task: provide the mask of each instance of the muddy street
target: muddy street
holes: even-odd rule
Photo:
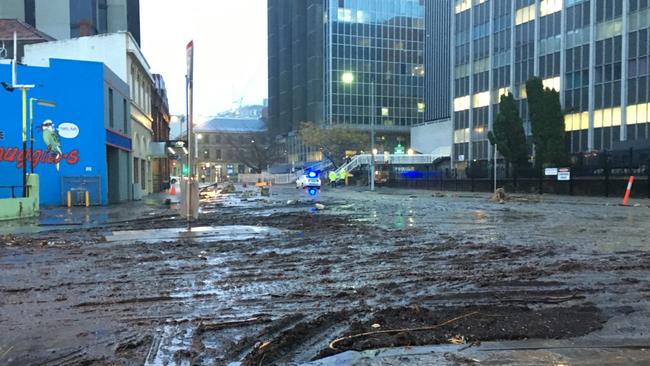
[[[638,207],[619,207],[612,201],[567,197],[520,197],[502,204],[491,202],[487,196],[383,189],[373,194],[352,188],[325,189],[315,198],[291,187],[274,187],[270,199],[241,193],[217,196],[204,202],[196,231],[187,233],[174,210],[161,207],[153,215],[78,227],[47,226],[47,231],[1,236],[0,248],[0,364],[17,365],[228,365],[277,365],[302,364],[345,352],[404,346],[455,345],[466,349],[491,341],[568,340],[577,344],[622,350],[614,355],[626,365],[649,362],[647,331],[650,327],[650,209],[645,201]],[[463,364],[455,356],[445,358],[447,364]],[[326,207],[317,211],[316,201]]]

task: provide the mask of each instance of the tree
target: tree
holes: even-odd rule
[[[515,185],[519,170],[528,163],[529,156],[524,129],[515,100],[512,94],[509,94],[501,96],[499,107],[499,112],[496,117],[493,128],[488,134],[488,138],[492,145],[496,144],[498,150],[508,162],[512,164],[514,169],[513,173],[514,175]]]
[[[268,133],[246,134],[230,134],[226,136],[226,142],[232,149],[236,160],[252,169],[254,173],[260,173],[272,164],[282,161],[285,155],[284,146]]]
[[[566,154],[565,135],[564,113],[563,113],[558,92],[544,87],[541,79],[536,77],[529,79],[526,83],[526,89],[528,101],[529,115],[531,122],[533,141],[535,145],[535,164],[540,174],[544,165],[549,164],[558,166],[566,163],[567,158]]]
[[[301,140],[308,146],[321,150],[327,159],[332,161],[335,166],[340,165],[345,157],[346,150],[360,150],[369,146],[369,135],[359,131],[339,126],[329,127],[322,127],[314,123],[307,122],[301,124],[298,133]]]

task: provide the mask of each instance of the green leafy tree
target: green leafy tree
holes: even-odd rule
[[[565,140],[565,136],[564,113],[561,106],[558,92],[544,87],[541,79],[536,77],[529,79],[526,83],[526,90],[533,137],[533,141],[535,145],[535,163],[536,167],[541,174],[543,166],[548,164],[557,166],[565,164],[567,159]]]
[[[501,96],[499,107],[499,111],[494,122],[493,130],[488,133],[488,138],[492,145],[497,145],[497,149],[503,156],[513,167],[513,172],[515,183],[516,183],[519,170],[527,164],[529,157],[524,128],[516,104],[515,100],[512,94],[509,94]]]
[[[341,126],[323,127],[311,122],[301,123],[298,133],[301,140],[307,145],[313,148],[318,149],[337,166],[343,162],[346,150],[352,150],[357,151],[366,148],[369,144],[369,134]]]

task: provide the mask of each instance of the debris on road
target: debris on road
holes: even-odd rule
[[[502,204],[506,201],[507,197],[505,191],[505,189],[501,187],[501,188],[496,189],[492,197],[492,200],[501,204]]]
[[[612,213],[611,207],[557,203],[550,211],[546,204],[500,207],[474,197],[457,197],[452,200],[421,200],[389,195],[371,201],[365,193],[325,192],[316,204],[291,187],[273,187],[278,196],[262,201],[241,194],[219,195],[202,202],[202,212],[190,235],[175,214],[148,215],[89,228],[65,228],[41,233],[3,236],[0,248],[0,313],[0,334],[12,334],[18,342],[0,345],[0,363],[12,365],[68,363],[75,364],[210,364],[275,365],[300,364],[350,350],[371,350],[387,347],[429,345],[470,345],[499,340],[562,339],[591,336],[603,339],[614,329],[632,337],[647,330],[648,299],[645,292],[650,261],[645,232],[592,229],[606,222],[633,220],[640,227],[649,223],[641,210]],[[2,353],[16,345],[3,359]],[[326,208],[328,214],[313,214]]]

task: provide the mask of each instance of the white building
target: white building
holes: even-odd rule
[[[151,93],[153,81],[149,65],[133,37],[127,32],[116,33],[43,43],[26,46],[23,63],[34,66],[49,66],[49,59],[65,59],[102,62],[124,81],[128,83],[130,90],[130,106],[133,172],[132,176],[133,198],[139,199],[152,192],[153,185],[150,162],[152,155],[150,151],[153,139],[151,101]]]

